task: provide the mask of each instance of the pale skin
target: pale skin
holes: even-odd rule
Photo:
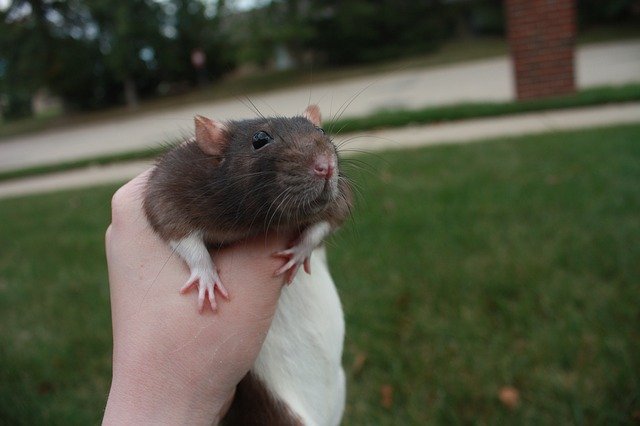
[[[148,175],[147,171],[126,184],[117,192],[112,201],[112,222],[106,233],[106,249],[109,273],[113,330],[113,378],[102,424],[175,424],[208,425],[218,423],[232,400],[236,385],[253,365],[271,323],[285,277],[273,275],[285,262],[271,254],[286,249],[289,236],[267,238],[263,235],[218,251],[213,256],[230,298],[219,304],[216,312],[209,310],[199,313],[196,306],[197,291],[179,295],[180,286],[191,276],[188,267],[150,227],[142,210],[142,193]]]

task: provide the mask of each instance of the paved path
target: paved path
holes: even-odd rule
[[[407,70],[349,79],[338,82],[324,83],[257,95],[250,97],[263,113],[291,115],[298,113],[310,102],[319,103],[326,117],[336,114],[342,106],[347,106],[345,116],[358,116],[380,109],[401,107],[412,108],[469,101],[506,101],[514,98],[510,63],[507,57],[433,68]],[[33,166],[56,163],[153,147],[192,130],[192,116],[197,113],[221,119],[248,117],[255,114],[238,99],[185,106],[152,114],[135,115],[128,119],[50,131],[44,134],[25,135],[0,142],[0,171],[13,170]],[[592,45],[578,49],[577,56],[577,85],[582,88],[600,85],[640,82],[640,40]]]
[[[343,136],[337,143],[348,140],[347,149],[370,151],[446,143],[466,143],[493,137],[504,137],[560,130],[576,129],[626,123],[640,123],[640,103],[633,103],[553,112],[535,113],[495,118],[477,119],[451,123],[390,129]],[[146,161],[137,161],[98,167],[94,167],[49,175],[4,182],[0,182],[0,198],[31,194],[126,181],[149,167],[152,162]]]

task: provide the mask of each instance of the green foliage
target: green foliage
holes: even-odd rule
[[[593,0],[578,0],[577,7],[579,22],[583,27],[606,24],[619,23],[631,23],[640,24],[640,9],[636,0],[611,0],[607,1]]]
[[[47,26],[44,14],[55,9],[48,4],[40,1],[35,1],[32,8],[27,0],[19,0],[11,3],[7,9],[0,12],[0,60],[3,66],[0,76],[0,92],[6,96],[8,105],[2,114],[7,118],[20,118],[31,114],[31,96],[40,86],[44,84],[47,65],[52,58],[53,40]],[[33,10],[28,17],[24,17],[19,25],[12,25],[8,23],[21,9],[28,6]]]
[[[198,0],[173,0],[164,4],[166,16],[175,30],[175,34],[165,40],[164,45],[158,52],[158,71],[163,77],[163,81],[179,81],[186,78],[192,85],[203,82],[191,62],[191,54],[196,49],[201,49],[206,55],[206,63],[204,72],[208,79],[221,75],[223,71],[231,67],[233,58],[230,47],[220,27],[220,23],[225,13],[224,2],[218,2],[215,15],[211,17],[207,17],[206,4]]]
[[[329,242],[330,263],[344,304],[347,327],[345,358],[348,381],[348,399],[344,425],[501,424],[629,424],[640,408],[640,348],[638,290],[640,247],[640,226],[637,216],[640,206],[640,125],[561,133],[466,145],[393,152],[351,159],[354,167],[364,160],[367,171],[350,170],[359,188],[359,200],[354,219]],[[0,201],[0,343],[0,419],[9,424],[98,424],[109,388],[111,335],[103,236],[109,217],[109,202],[115,186]],[[520,404],[512,410],[499,403],[498,391],[507,384],[520,390]]]
[[[209,82],[232,70],[239,64],[249,64],[264,68],[273,67],[277,53],[285,52],[295,67],[368,63],[409,55],[419,55],[431,52],[453,37],[464,39],[480,35],[502,36],[504,32],[503,6],[500,0],[451,1],[441,0],[266,0],[257,2],[252,10],[234,10],[234,2],[217,0],[14,0],[0,15],[0,93],[3,98],[5,118],[17,118],[31,113],[27,98],[43,87],[62,97],[68,109],[94,109],[125,102],[134,106],[139,95],[144,97],[181,92],[198,84]],[[607,2],[583,0],[578,3],[579,22],[584,27],[625,23],[632,30],[640,20],[640,11],[635,0],[618,0]],[[206,66],[201,70],[194,69],[190,57],[196,49],[206,53]]]
[[[135,103],[139,92],[142,96],[155,94],[161,81],[169,84],[186,80],[194,84],[198,80],[191,62],[191,52],[196,48],[202,48],[209,56],[204,74],[215,78],[230,66],[230,53],[219,31],[219,19],[208,15],[203,2],[195,0],[175,0],[163,3],[150,0],[75,0],[49,2],[44,0],[21,0],[13,2],[9,8],[0,14],[0,57],[4,71],[0,76],[0,90],[9,98],[11,115],[16,116],[24,110],[11,107],[21,99],[33,95],[38,88],[47,87],[64,99],[68,108],[89,109],[123,102]],[[222,12],[223,2],[219,2],[218,12]]]
[[[31,93],[14,89],[7,91],[6,96],[6,103],[3,107],[2,111],[4,118],[10,120],[23,119],[32,115],[31,97]]]
[[[110,70],[99,50],[95,41],[78,40],[71,38],[58,40],[59,48],[56,55],[57,57],[49,72],[48,85],[55,89],[55,93],[64,99],[67,109],[74,110],[93,110],[117,103],[120,98],[120,86],[115,75]],[[87,64],[86,66],[78,66],[78,63]]]
[[[446,18],[442,4],[439,0],[421,1],[422,2],[381,0],[373,1],[356,0],[340,1],[335,0],[326,2],[314,2],[314,10],[310,18],[318,35],[309,45],[325,55],[329,62],[335,64],[343,64],[363,62],[384,59],[405,54],[431,50],[453,32],[452,25]]]

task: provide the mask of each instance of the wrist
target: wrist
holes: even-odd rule
[[[214,386],[207,389],[201,387],[202,380],[196,380],[181,372],[180,366],[168,366],[163,371],[157,369],[159,364],[138,358],[140,362],[132,362],[132,356],[127,356],[127,365],[118,364],[114,359],[114,372],[103,420],[103,425],[120,424],[177,424],[206,425],[217,424],[233,395],[233,390],[225,392],[216,390]]]

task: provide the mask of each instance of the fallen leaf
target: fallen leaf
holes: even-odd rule
[[[383,408],[389,409],[392,407],[393,403],[393,394],[394,390],[393,386],[386,384],[381,386],[380,390],[381,394],[381,404]]]
[[[520,399],[519,391],[515,388],[511,386],[505,386],[500,389],[498,397],[501,403],[506,407],[510,409],[515,409],[519,405]]]
[[[354,374],[358,374],[362,369],[367,359],[367,354],[364,352],[359,352],[355,355],[354,360],[352,366],[352,371]]]
[[[39,394],[44,395],[50,394],[54,391],[54,387],[52,382],[45,381],[38,384],[38,388],[37,389]]]

